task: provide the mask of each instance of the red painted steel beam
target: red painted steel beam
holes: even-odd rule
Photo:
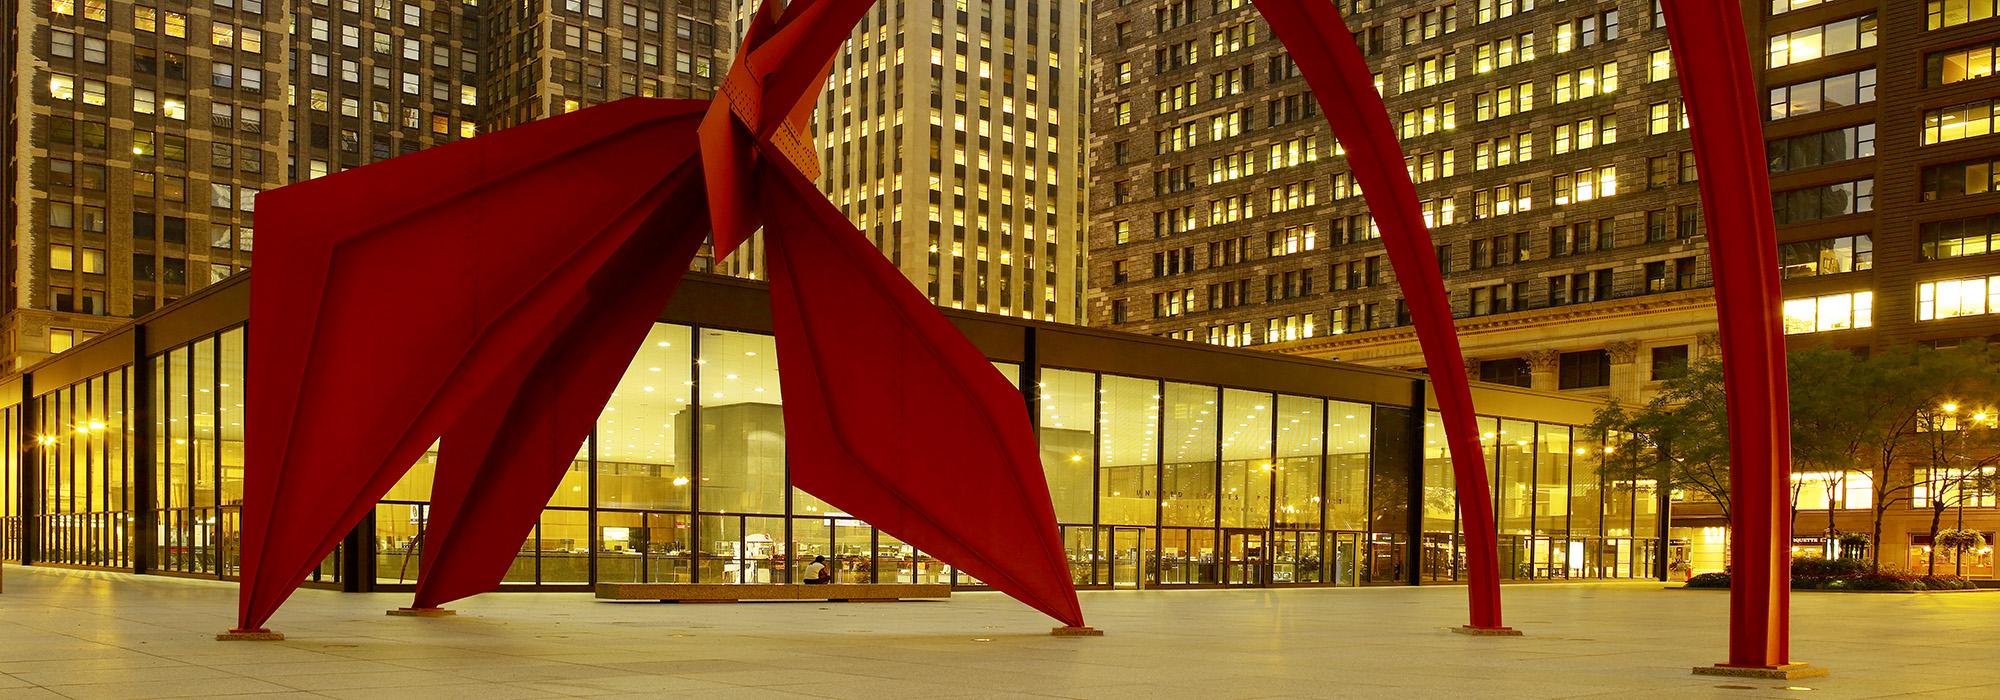
[[[1731,465],[1731,594],[1728,667],[1773,669],[1789,665],[1789,581],[1791,532],[1788,481],[1791,470],[1789,405],[1775,229],[1761,116],[1764,107],[1751,64],[1742,6],[1737,0],[1668,0],[1662,4],[1691,129],[1709,241],[1725,378]]]
[[[1497,559],[1497,532],[1476,419],[1448,294],[1444,286],[1431,239],[1393,127],[1365,58],[1332,3],[1325,0],[1253,0],[1313,89],[1379,229],[1400,288],[1412,316],[1446,432],[1456,484],[1456,497],[1465,537],[1470,629],[1503,631]],[[1411,532],[1412,542],[1422,534]]]
[[[258,223],[275,235],[260,252],[250,305],[255,341],[248,344],[245,490],[239,629],[258,629],[311,571],[376,504],[432,442],[478,401],[487,385],[540,342],[577,289],[637,230],[644,213],[665,202],[667,177],[694,148],[686,138],[704,106],[696,102],[630,100],[511,129],[268,192],[259,197]],[[553,192],[562,192],[561,207],[547,205]]]

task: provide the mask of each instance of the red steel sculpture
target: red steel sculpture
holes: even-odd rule
[[[839,45],[870,2],[817,0],[761,14],[715,102],[627,99],[265,194],[261,222],[271,232],[253,292],[250,400],[263,409],[248,425],[253,474],[248,475],[238,630],[255,631],[432,443],[442,437],[432,552],[423,595],[432,604],[490,589],[525,536],[704,237],[713,229],[719,257],[761,224],[766,227],[792,483],[1069,625],[1083,625],[1022,396],[823,197],[799,166],[812,160],[801,119]]]
[[[1668,0],[1663,3],[1672,50],[1690,123],[1704,213],[1709,227],[1709,253],[1714,282],[1725,377],[1731,467],[1731,606],[1728,660],[1721,667],[1780,669],[1789,667],[1789,580],[1791,531],[1788,482],[1791,473],[1790,424],[1775,228],[1758,91],[1743,23],[1743,7],[1734,0]]]
[[[1023,399],[819,192],[806,118],[834,55],[874,0],[797,0],[780,12],[767,2],[755,17],[717,100],[627,99],[265,193],[258,212],[265,237],[251,309],[258,340],[249,347],[249,441],[238,631],[256,631],[433,442],[442,441],[416,605],[431,607],[495,588],[702,242],[712,232],[715,258],[725,257],[761,225],[765,231],[792,483],[1072,627],[1083,625]],[[1322,0],[1255,0],[1314,87],[1376,218],[1425,349],[1444,418],[1467,536],[1472,629],[1501,629],[1490,495],[1449,305],[1399,147],[1365,60],[1332,5]]]

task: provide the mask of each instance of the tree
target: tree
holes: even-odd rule
[[[1935,551],[1948,548],[1940,539],[1943,515],[1954,507],[1960,508],[1989,494],[1994,462],[2000,458],[2000,444],[1995,443],[1991,414],[1950,402],[1924,408],[1918,411],[1920,430],[1912,436],[1919,457],[1924,460],[1922,470],[1912,469],[1912,482],[1922,489],[1930,515],[1929,534],[1933,544],[1932,556],[1927,557],[1927,574],[1935,575]],[[1958,379],[1964,384],[1980,383],[1981,377],[1975,373]],[[1968,390],[1975,391],[1981,387],[1964,386]]]
[[[1912,499],[1920,486],[1933,496],[1954,485],[1948,479],[1932,483],[1932,474],[1943,478],[1952,472],[1941,460],[1957,451],[1944,448],[1935,428],[1944,425],[1940,414],[1966,396],[1984,396],[1996,386],[1994,358],[1986,345],[1973,343],[1946,350],[1900,347],[1870,357],[1855,384],[1852,396],[1882,404],[1874,417],[1856,429],[1874,453],[1874,501],[1872,505],[1871,564],[1878,569],[1884,545],[1881,536],[1885,515],[1895,504]],[[1919,457],[1931,465],[1920,481],[1918,471],[1904,462]],[[1943,511],[1933,502],[1933,534]]]
[[[1614,400],[1598,411],[1590,429],[1606,445],[1601,470],[1607,481],[1657,480],[1660,489],[1698,492],[1716,501],[1726,519],[1730,511],[1728,441],[1721,364],[1712,359],[1693,364],[1683,375],[1665,381],[1660,393],[1638,410],[1629,412]]]
[[[1790,351],[1787,358],[1792,429],[1791,439],[1794,470],[1792,514],[1795,523],[1799,504],[1799,491],[1808,478],[1803,474],[1816,474],[1824,486],[1829,502],[1826,511],[1826,534],[1830,541],[1838,537],[1833,504],[1837,494],[1845,493],[1848,475],[1865,462],[1872,447],[1866,427],[1881,421],[1890,404],[1856,398],[1868,383],[1872,368],[1867,361],[1849,350],[1818,347]]]
[[[1868,538],[1871,567],[1880,569],[1882,523],[1890,509],[1922,492],[1931,511],[1933,537],[1951,505],[1990,492],[2000,460],[2000,431],[1992,427],[2000,411],[1972,406],[2000,389],[1994,354],[1983,344],[1967,344],[1948,350],[1897,348],[1870,356],[1829,348],[1804,349],[1788,354],[1794,473],[1791,511],[1795,522],[1804,472],[1820,474],[1829,494],[1827,535],[1836,536],[1832,503],[1852,471],[1865,468],[1873,477],[1872,529]],[[1719,505],[1725,518],[1730,514],[1728,431],[1721,364],[1713,359],[1694,364],[1683,376],[1666,381],[1657,397],[1633,410],[1612,401],[1598,411],[1591,428],[1606,446],[1602,470],[1607,480],[1659,480],[1660,487],[1705,495]]]
[[[1950,551],[1954,554],[1955,575],[1963,575],[1963,557],[1966,552],[1986,544],[1983,534],[1976,530],[1962,529],[1951,529],[1937,532],[1933,535],[1933,548]],[[1931,568],[1934,576],[1934,555]]]

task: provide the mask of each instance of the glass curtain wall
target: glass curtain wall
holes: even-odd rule
[[[20,406],[16,404],[0,408],[0,561],[22,562],[23,525],[21,512],[22,488],[22,439],[19,420]]]
[[[1424,443],[1422,471],[1423,475],[1421,500],[1422,510],[1422,575],[1426,581],[1454,581],[1463,575],[1464,548],[1458,521],[1456,498],[1456,483],[1441,417],[1437,411],[1427,411],[1423,434]]]
[[[1270,582],[1274,584],[1315,584],[1327,580],[1327,538],[1321,533],[1325,436],[1325,401],[1313,398],[1279,394],[1274,407],[1275,431],[1273,519],[1273,567]]]
[[[1108,566],[1108,561],[1099,556],[1092,524],[1095,519],[1094,489],[1097,451],[1092,428],[1096,419],[1096,378],[1093,374],[1061,370],[1045,370],[1038,385],[1038,436],[1042,463],[1057,521],[1062,526],[1073,582],[1086,585],[1099,575],[1097,569]]]
[[[1406,408],[1050,367],[1041,369],[1031,396],[1043,467],[1074,581],[1083,586],[1354,585],[1462,578],[1464,556],[1449,455],[1436,412],[1425,412],[1419,434]],[[789,484],[774,341],[769,335],[656,323],[504,577],[509,584],[563,587],[595,582],[787,583],[815,555],[828,558],[841,582],[979,583]],[[34,425],[6,422],[9,444],[32,440],[35,451],[8,450],[0,518],[8,558],[128,569],[145,547],[156,571],[227,578],[236,575],[243,476],[243,328],[238,326],[156,355],[148,360],[153,461],[134,462],[136,373],[122,368],[33,396],[29,404],[0,407],[0,418],[33,409]],[[1597,465],[1618,447],[1566,425],[1481,417],[1506,578],[1646,577],[1657,560],[1657,490],[1650,481],[1605,481]],[[412,586],[420,569],[437,445],[383,499],[372,517],[374,584]],[[139,504],[135,475],[144,469],[154,482],[152,502]],[[337,552],[312,578],[324,582],[339,577]],[[158,518],[154,530],[138,533],[139,512],[150,507]],[[995,363],[1018,387],[1020,367]],[[21,552],[22,532],[33,532],[36,551]],[[22,519],[22,490],[36,517]]]
[[[36,482],[39,488],[35,522],[37,551],[30,553],[34,561],[87,567],[128,568],[132,565],[129,530],[132,523],[132,471],[129,456],[128,372],[122,368],[34,397],[37,420],[33,435],[40,455]]]
[[[1654,481],[1606,481],[1600,471],[1603,455],[1617,448],[1586,428],[1550,423],[1478,417],[1482,444],[1494,490],[1502,579],[1653,577],[1659,554],[1658,495]],[[1451,463],[1438,413],[1430,410],[1425,431],[1425,538],[1428,543],[1454,542],[1449,569],[1434,561],[1426,561],[1425,577],[1432,580],[1456,580],[1463,577],[1463,536],[1450,495]]]
[[[154,438],[153,484],[157,525],[145,546],[152,546],[155,571],[233,578],[240,564],[240,527],[243,492],[243,379],[245,331],[239,326],[152,357],[152,403]]]

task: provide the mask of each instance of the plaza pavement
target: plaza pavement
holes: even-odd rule
[[[1831,669],[1832,676],[1792,682],[1696,677],[1688,669],[1722,659],[1727,594],[1663,590],[1658,582],[1518,585],[1503,589],[1509,622],[1527,633],[1519,638],[1470,637],[1445,631],[1462,620],[1463,589],[1453,587],[1083,593],[1085,616],[1108,634],[1098,638],[1050,638],[1051,621],[996,593],[957,594],[949,601],[870,604],[799,602],[699,605],[597,603],[581,593],[494,593],[460,603],[454,618],[385,617],[383,610],[408,604],[408,594],[297,593],[272,621],[285,642],[215,642],[211,637],[234,620],[234,584],[9,566],[0,600],[0,698],[266,697],[467,700],[555,697],[831,698],[1452,698],[1846,698],[1881,697],[2000,698],[2000,593],[1925,595],[1803,594],[1794,597],[1794,657]]]

